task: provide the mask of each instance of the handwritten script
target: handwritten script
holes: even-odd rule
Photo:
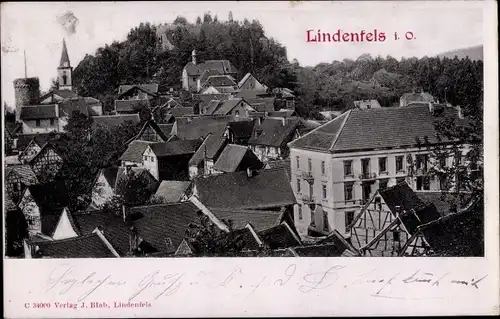
[[[298,294],[318,294],[324,292],[347,290],[365,294],[375,298],[410,299],[425,299],[434,292],[438,293],[451,289],[467,289],[480,292],[488,277],[486,273],[476,276],[455,274],[451,272],[435,273],[420,269],[413,269],[395,272],[375,268],[369,271],[357,269],[355,267],[343,264],[335,264],[320,268],[312,267],[315,269],[301,268],[298,264],[291,263],[281,269],[272,268],[268,273],[240,266],[212,271],[206,271],[193,267],[183,272],[160,268],[149,271],[138,270],[132,275],[110,270],[88,271],[69,264],[62,264],[51,270],[41,294],[55,297],[64,296],[77,302],[89,300],[98,293],[123,297],[127,302],[156,300],[178,294],[181,290],[191,291],[189,289],[230,290],[243,298],[250,298],[254,294],[268,290],[279,293],[279,289],[286,289],[287,293],[295,289]]]

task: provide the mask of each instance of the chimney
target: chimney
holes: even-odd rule
[[[122,205],[122,215],[124,222],[127,222],[129,219],[129,209],[126,205]]]
[[[170,237],[166,237],[168,238],[165,238],[166,250],[168,252],[172,251],[174,248],[173,242],[172,241]]]
[[[395,211],[396,217],[398,217],[400,213],[401,207],[399,206],[395,206]]]
[[[285,126],[286,124],[286,120],[284,116],[282,119],[281,117],[282,122],[282,126]]]
[[[249,178],[253,177],[253,171],[249,166],[247,169],[247,177]]]
[[[429,102],[428,104],[429,108],[429,112],[433,115],[434,115],[434,106],[432,102]]]
[[[138,241],[137,230],[133,225],[130,229],[129,238],[129,252],[132,253],[138,248]]]
[[[196,64],[196,51],[197,50],[193,49],[192,54],[192,62],[195,66]]]
[[[462,111],[460,106],[456,106],[456,107],[458,114],[459,119],[463,119],[464,118],[463,115]]]
[[[262,118],[261,117],[257,117],[257,124],[260,125],[261,125],[262,121]]]

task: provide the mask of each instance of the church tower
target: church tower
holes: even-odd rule
[[[71,67],[65,39],[63,37],[63,46],[62,53],[60,61],[60,64],[58,68],[58,74],[59,90],[72,90],[72,72],[73,68]]]

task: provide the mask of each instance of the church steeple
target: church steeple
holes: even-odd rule
[[[59,90],[72,90],[72,67],[71,67],[65,39],[63,37],[63,45],[61,57],[60,62],[58,69],[58,74]]]
[[[61,56],[60,63],[59,67],[70,67],[70,62],[66,44],[64,37],[63,39],[63,45],[62,52]]]

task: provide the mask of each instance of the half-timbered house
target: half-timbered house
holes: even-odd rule
[[[5,188],[10,197],[14,202],[18,202],[23,192],[26,188],[28,186],[36,184],[38,182],[37,178],[35,174],[29,165],[16,165],[18,166],[5,167],[5,175],[4,179],[5,183]]]
[[[30,161],[30,165],[38,179],[41,183],[47,182],[53,179],[57,174],[60,170],[64,164],[64,160],[62,156],[53,143],[47,142],[42,148],[36,156]]]
[[[360,210],[355,217],[353,211],[351,214],[352,222],[347,227],[351,233],[351,243],[365,256],[377,256],[381,257],[392,256],[400,256],[404,254],[406,249],[408,248],[406,244],[409,239],[416,231],[418,226],[442,217],[433,204],[425,204],[405,182],[401,182],[395,186],[376,191],[374,195]],[[424,251],[429,245],[423,240],[419,240],[414,243],[411,250]]]
[[[37,143],[34,138],[33,138],[26,147],[18,156],[19,161],[24,164],[29,162],[39,153],[42,148],[42,146]]]

